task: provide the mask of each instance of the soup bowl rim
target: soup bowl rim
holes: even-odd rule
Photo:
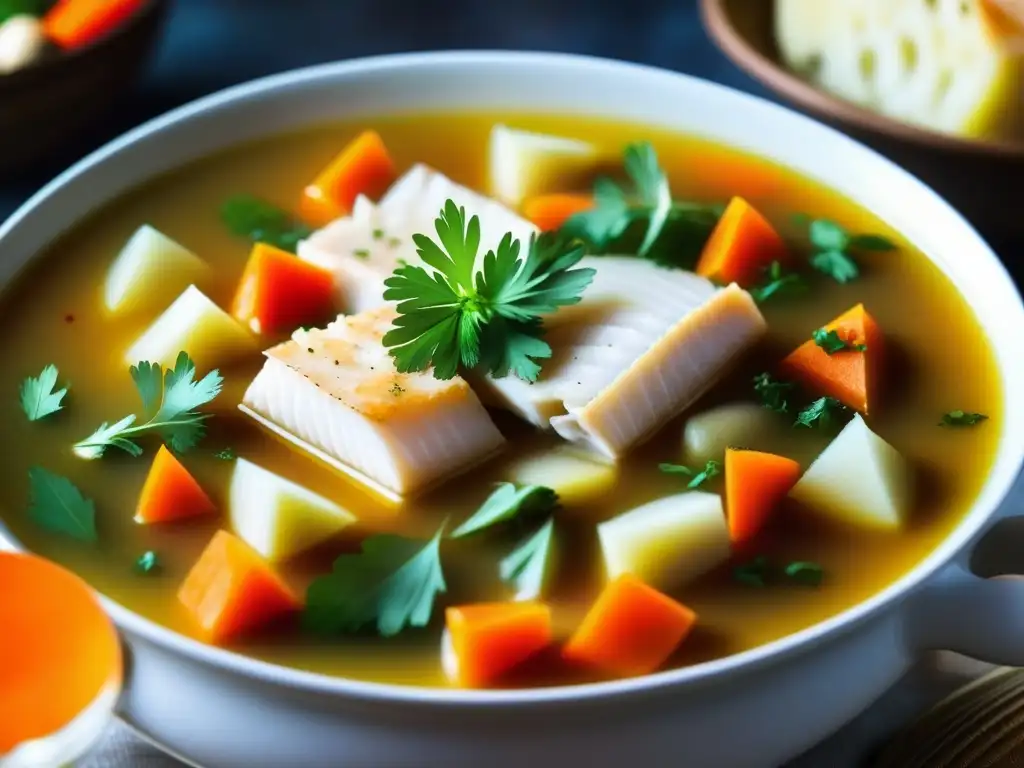
[[[1024,431],[1016,429],[1024,419],[1008,422],[1000,443],[999,454],[1013,450],[1011,428],[1019,439],[1015,457],[1000,462],[960,522],[931,553],[901,577],[863,601],[805,629],[751,649],[695,665],[628,679],[518,690],[461,690],[364,681],[305,671],[246,656],[241,652],[208,645],[169,629],[104,596],[99,597],[117,626],[131,639],[139,639],[196,662],[267,684],[368,702],[420,704],[443,707],[514,706],[605,698],[707,683],[789,659],[865,624],[941,570],[966,549],[996,514],[1024,464]],[[383,55],[300,68],[239,84],[193,101],[142,124],[91,153],[45,185],[0,226],[0,244],[32,210],[46,206],[49,198],[72,180],[89,173],[124,148],[214,109],[227,108],[236,102],[266,97],[320,80],[342,83],[370,74],[386,73],[398,77],[412,69],[434,66],[520,68],[577,70],[580,76],[599,80],[603,72],[687,90],[693,95],[710,92],[734,102],[736,111],[773,112],[776,116],[814,131],[821,141],[855,151],[863,161],[913,186],[915,194],[942,208],[945,216],[974,240],[972,258],[983,260],[985,269],[1016,291],[1011,277],[997,257],[969,223],[928,186],[872,149],[813,119],[762,98],[699,78],[650,66],[590,56],[560,53],[469,50]],[[0,524],[0,548],[24,549]],[[1017,293],[1016,320],[1024,329],[1024,305]],[[597,99],[613,105],[607,95]],[[139,177],[135,183],[145,183],[149,177]],[[1006,371],[999,371],[1005,385]]]

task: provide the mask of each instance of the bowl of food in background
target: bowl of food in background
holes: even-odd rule
[[[737,65],[780,96],[885,153],[935,187],[993,238],[1017,237],[1024,234],[1024,224],[1015,205],[1015,182],[1024,170],[1024,6],[1016,0],[843,0],[825,3],[812,0],[701,0],[703,20],[712,38]]]
[[[121,93],[135,80],[154,45],[168,2],[159,0],[0,0],[0,147],[0,172],[6,173],[21,170],[52,153],[100,119]]]

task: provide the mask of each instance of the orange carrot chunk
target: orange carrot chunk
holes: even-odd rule
[[[215,512],[215,505],[188,471],[166,446],[161,446],[155,457],[144,485],[137,506],[135,521],[142,524],[162,523]]]
[[[646,584],[632,574],[624,574],[607,584],[581,624],[563,649],[563,659],[586,665],[617,676],[635,676],[653,672],[662,665],[689,633],[698,616],[688,608]]]
[[[742,197],[733,197],[723,213],[704,248],[696,269],[698,274],[722,283],[736,283],[745,288],[762,282],[764,272],[775,260],[783,263],[788,259],[784,241],[767,220]]]
[[[522,214],[542,231],[553,231],[562,227],[569,218],[578,213],[592,209],[595,202],[590,194],[565,193],[555,193],[532,197],[525,200],[522,204]]]
[[[727,518],[731,540],[737,544],[749,541],[762,529],[775,507],[779,504],[802,474],[800,464],[792,459],[768,453],[728,448],[724,454]]]
[[[870,409],[876,407],[884,361],[884,338],[879,326],[861,303],[823,327],[825,331],[833,331],[848,344],[848,348],[830,353],[812,340],[804,343],[782,361],[779,367],[780,375],[799,383],[812,393],[835,398],[850,408],[868,416]],[[863,350],[856,349],[860,345],[865,346]]]
[[[459,685],[473,688],[484,687],[494,683],[511,670],[550,644],[552,639],[551,612],[548,606],[538,602],[509,602],[505,603],[485,603],[447,608],[446,613],[446,625],[455,662],[454,677]]]
[[[79,48],[90,44],[111,33],[139,9],[143,5],[143,0],[59,0],[45,15],[42,22],[45,35],[58,46],[65,49]]]
[[[232,534],[222,530],[215,534],[179,589],[178,598],[192,616],[203,638],[212,643],[225,644],[298,610],[300,603],[283,581],[253,549]]]
[[[325,319],[332,311],[334,300],[334,280],[331,272],[304,261],[289,253],[264,243],[257,243],[253,248],[237,290],[232,309],[233,316],[256,333],[275,333],[293,330],[297,327]]]
[[[304,189],[299,208],[300,215],[308,224],[320,227],[350,212],[356,198],[361,194],[374,200],[382,195],[395,179],[397,174],[395,166],[378,132],[368,130],[358,136]]]

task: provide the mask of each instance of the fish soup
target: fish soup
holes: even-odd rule
[[[1001,428],[1002,397],[994,357],[971,310],[946,277],[898,233],[845,199],[781,167],[712,143],[632,124],[507,114],[394,117],[276,137],[204,159],[133,191],[66,233],[2,296],[5,459],[0,486],[3,520],[24,545],[71,568],[111,599],[182,634],[283,665],[364,680],[426,686],[523,687],[630,677],[732,655],[804,629],[868,598],[918,563],[957,525],[986,478]]]

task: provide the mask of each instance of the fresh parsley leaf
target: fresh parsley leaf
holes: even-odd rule
[[[647,255],[660,235],[673,205],[667,177],[660,167],[656,152],[649,142],[639,142],[627,145],[624,151],[624,169],[634,184],[639,202],[648,213],[646,230],[636,255],[643,257]]]
[[[148,574],[158,570],[161,566],[157,553],[151,550],[143,553],[136,561],[136,570],[141,573]]]
[[[813,219],[808,222],[808,236],[814,251],[810,260],[811,266],[840,283],[846,283],[857,278],[860,273],[859,267],[850,256],[850,250],[873,251],[893,251],[897,246],[885,236],[870,234],[850,234],[842,227],[836,223],[825,219]]]
[[[221,208],[221,219],[233,234],[253,241],[266,243],[290,252],[295,252],[298,242],[306,238],[312,233],[312,229],[306,225],[293,219],[288,213],[265,201],[249,195],[238,195],[228,199]]]
[[[751,561],[740,565],[733,569],[733,576],[736,581],[748,586],[759,587],[765,587],[769,568],[769,564],[766,557],[758,556]]]
[[[530,240],[525,258],[520,258],[520,243],[507,233],[496,250],[486,253],[478,270],[476,265],[480,242],[480,225],[476,215],[467,220],[465,211],[449,199],[436,222],[437,243],[421,233],[413,236],[421,260],[431,270],[419,265],[400,266],[385,282],[384,300],[399,302],[393,328],[383,337],[399,372],[423,371],[432,366],[436,379],[454,378],[460,367],[473,368],[479,365],[496,378],[512,373],[527,381],[536,381],[540,371],[539,360],[551,357],[551,348],[543,339],[542,317],[563,306],[577,303],[593,278],[594,269],[573,268],[583,256],[583,249],[548,233]]]
[[[98,539],[95,521],[95,509],[93,501],[84,497],[80,490],[68,479],[52,473],[40,467],[36,466],[29,469],[30,494],[29,517],[38,525],[52,532],[63,534],[84,542],[94,542]]]
[[[988,416],[980,413],[976,413],[966,412],[962,410],[954,410],[944,414],[938,426],[949,427],[957,427],[974,426],[988,419]]]
[[[836,399],[831,397],[823,397],[814,401],[797,414],[795,425],[811,428],[817,426],[823,428],[827,428],[831,426],[841,413],[845,411],[846,407]]]
[[[822,567],[816,563],[805,561],[796,561],[788,564],[784,570],[786,577],[795,582],[810,586],[819,586],[822,582],[824,575]]]
[[[794,293],[806,290],[807,285],[802,276],[796,273],[785,273],[779,261],[773,261],[765,272],[765,279],[762,285],[751,288],[750,292],[755,301],[760,305],[773,296],[779,294]]]
[[[852,235],[849,240],[849,247],[855,249],[867,251],[877,251],[881,252],[894,250],[897,248],[896,244],[884,236],[869,234]]]
[[[66,387],[55,391],[58,377],[58,370],[53,364],[45,366],[38,377],[28,377],[22,383],[20,389],[20,399],[22,408],[29,421],[35,421],[54,413],[62,409],[62,401],[68,391]]]
[[[429,622],[437,596],[447,590],[440,559],[440,543],[443,533],[443,526],[432,539],[426,542],[389,534],[374,535],[363,541],[361,554],[342,555],[334,561],[332,573],[316,578],[308,587],[304,622],[307,629],[326,634],[354,633],[373,623],[379,634],[386,637],[394,636],[407,627],[424,627]]]
[[[699,472],[683,465],[668,463],[659,464],[659,470],[664,473],[669,474],[683,475],[692,478],[687,485],[687,489],[694,490],[711,478],[720,474],[721,467],[720,463],[714,460],[709,460]]]
[[[499,568],[500,577],[505,582],[513,585],[516,589],[515,600],[527,600],[537,598],[540,594],[553,569],[554,553],[553,538],[554,520],[550,517],[538,530],[501,561]]]
[[[826,354],[831,355],[844,351],[855,351],[862,352],[867,350],[866,344],[852,343],[841,337],[836,330],[828,330],[821,328],[814,331],[812,336],[816,345],[824,350]]]
[[[844,228],[834,222],[824,219],[815,219],[809,223],[809,237],[812,245],[817,249],[823,251],[835,251],[842,252],[849,246],[850,238]]]
[[[217,370],[212,371],[199,381],[195,381],[195,365],[185,352],[180,352],[173,369],[164,370],[157,364],[142,362],[130,369],[130,373],[142,400],[144,412],[150,418],[144,423],[136,425],[136,415],[132,414],[111,425],[105,422],[91,435],[73,446],[74,453],[82,459],[96,459],[102,457],[108,447],[116,447],[134,456],[141,456],[142,448],[135,442],[134,437],[149,433],[157,434],[174,452],[183,453],[195,446],[205,433],[204,420],[209,417],[194,410],[210,402],[220,393],[223,380]]]
[[[814,254],[810,261],[812,267],[842,284],[849,282],[859,277],[860,271],[856,263],[849,257],[841,251],[831,250]]]
[[[458,538],[472,534],[519,516],[543,514],[554,509],[558,500],[557,494],[552,489],[542,486],[528,485],[517,488],[515,484],[506,482],[500,484],[473,515],[452,532],[451,537]]]
[[[753,587],[764,588],[773,576],[784,576],[786,580],[808,586],[819,586],[823,580],[824,572],[821,566],[816,563],[807,561],[797,561],[791,562],[780,571],[770,563],[766,557],[759,556],[750,561],[738,566],[733,571],[733,577],[737,582]]]
[[[795,383],[775,380],[769,373],[765,372],[754,377],[753,381],[755,393],[759,396],[764,407],[779,413],[787,413],[789,409],[789,404],[786,398],[795,388]]]

